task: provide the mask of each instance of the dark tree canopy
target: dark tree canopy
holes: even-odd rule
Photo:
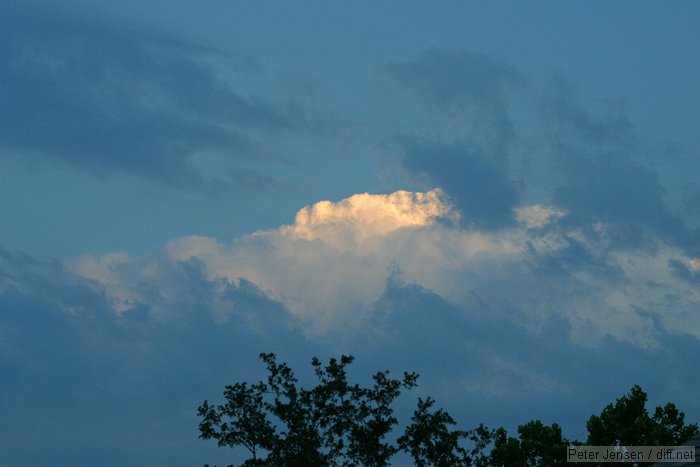
[[[545,425],[539,420],[534,420],[518,427],[519,438],[509,437],[505,429],[499,428],[496,432],[494,447],[491,453],[491,465],[518,466],[549,466],[566,465],[566,447],[573,443],[562,437],[561,427],[557,424]]]
[[[646,410],[647,395],[638,385],[634,385],[628,394],[616,400],[615,404],[609,404],[604,408],[599,416],[592,415],[587,424],[589,434],[586,444],[597,446],[664,446],[675,446],[681,444],[699,432],[697,424],[685,424],[684,415],[671,403],[656,408],[652,417]],[[506,466],[547,466],[566,465],[566,446],[584,444],[578,441],[563,438],[561,428],[558,424],[544,425],[538,420],[534,420],[518,427],[519,438],[509,437],[505,429],[499,428],[496,432],[494,446],[490,456],[491,465]]]
[[[662,407],[656,407],[653,416],[650,416],[646,408],[647,395],[638,385],[634,385],[628,394],[616,400],[615,404],[608,404],[603,410],[599,416],[592,415],[587,423],[589,434],[587,443],[591,445],[678,445],[690,438],[698,432],[697,424],[686,425],[684,421],[685,415],[677,409],[673,403],[668,403]]]
[[[353,357],[331,358],[325,367],[316,357],[311,361],[319,384],[310,389],[301,388],[292,370],[285,363],[277,363],[275,354],[265,353],[260,356],[267,368],[268,378],[255,384],[237,383],[226,387],[224,393],[226,403],[212,406],[206,401],[198,408],[200,438],[217,440],[219,446],[244,447],[251,455],[243,466],[386,466],[397,452],[402,450],[410,454],[417,466],[471,465],[472,460],[482,456],[481,451],[490,441],[491,432],[483,426],[472,432],[450,429],[456,423],[449,414],[441,409],[433,410],[433,399],[421,400],[404,434],[395,441],[388,436],[398,422],[392,405],[404,389],[411,389],[417,385],[418,374],[405,372],[400,379],[391,378],[388,370],[373,375],[373,384],[367,388],[347,381],[346,366],[353,362]],[[459,443],[463,440],[471,440],[475,445],[469,452]]]
[[[400,437],[390,435],[399,422],[394,413],[393,404],[403,391],[417,387],[418,374],[405,372],[399,379],[391,378],[389,370],[374,373],[370,386],[366,387],[348,382],[346,367],[353,362],[353,357],[331,358],[325,366],[316,357],[311,361],[318,383],[310,389],[301,388],[291,368],[284,363],[278,363],[275,354],[263,352],[260,356],[269,374],[266,379],[255,384],[237,383],[225,387],[223,404],[211,405],[206,401],[198,408],[200,439],[216,439],[219,446],[242,447],[248,451],[250,457],[242,466],[324,467],[329,466],[388,466],[394,455],[403,451],[417,467],[488,466],[554,466],[566,464],[566,447],[581,442],[564,438],[559,424],[546,425],[537,419],[517,427],[518,437],[509,436],[504,428],[491,430],[482,425],[472,430],[455,429],[456,422],[444,409],[436,408],[433,398],[418,399],[417,406]],[[600,414],[591,416],[588,422],[588,445],[680,445],[698,432],[697,424],[685,424],[684,415],[671,403],[655,408],[652,416],[646,410],[647,394],[636,384],[630,392],[605,407]]]

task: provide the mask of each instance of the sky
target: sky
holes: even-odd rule
[[[355,355],[350,376],[365,382],[375,370],[418,371],[421,385],[402,397],[400,418],[406,419],[416,398],[430,395],[467,430],[481,423],[510,430],[532,419],[561,424],[566,437],[584,439],[586,419],[640,383],[652,407],[674,401],[690,422],[700,422],[700,374],[694,366],[700,349],[700,35],[700,4],[691,1],[651,2],[353,2],[13,1],[0,5],[0,415],[0,465],[192,465],[239,462],[241,454],[198,439],[196,409],[204,400],[221,401],[224,385],[263,377],[259,352],[275,352],[311,386],[310,358]]]

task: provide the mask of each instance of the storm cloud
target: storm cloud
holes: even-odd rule
[[[4,38],[0,47],[0,143],[4,148],[2,155],[58,161],[100,176],[123,173],[185,189],[206,190],[233,184],[256,187],[266,176],[258,173],[254,162],[265,156],[251,129],[275,130],[291,128],[299,123],[286,108],[276,105],[258,96],[241,94],[218,76],[212,63],[225,59],[226,52],[198,45],[142,26],[113,23],[103,20],[92,22],[49,9],[36,9],[6,6],[1,21]],[[228,162],[231,174],[214,180],[205,178],[193,161],[193,156],[214,153]]]

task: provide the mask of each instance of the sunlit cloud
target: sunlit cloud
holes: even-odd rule
[[[178,268],[183,264],[196,264],[211,283],[213,313],[222,321],[232,305],[222,298],[228,284],[238,285],[243,281],[250,282],[271,300],[282,304],[307,332],[316,334],[331,331],[356,332],[369,325],[375,304],[384,293],[388,278],[399,270],[403,280],[420,285],[467,314],[487,314],[499,319],[516,320],[522,328],[537,334],[543,322],[552,317],[564,318],[570,325],[569,339],[583,346],[597,345],[606,335],[644,347],[654,347],[663,333],[700,335],[700,320],[693,311],[700,303],[700,293],[694,283],[678,275],[671,265],[679,261],[693,271],[697,270],[697,258],[687,258],[680,249],[653,237],[641,248],[618,248],[611,242],[607,224],[567,227],[559,221],[567,217],[565,210],[541,205],[519,206],[514,213],[518,223],[500,230],[467,229],[456,222],[459,216],[440,189],[422,193],[402,191],[389,194],[358,194],[337,202],[322,201],[298,211],[293,224],[244,236],[227,245],[209,237],[193,236],[170,240],[161,254],[138,258],[121,253],[80,257],[72,263],[72,271],[102,286],[119,314],[137,307],[150,307],[155,315],[164,318],[180,299],[188,279]]]
[[[692,258],[688,260],[688,264],[691,269],[695,271],[696,271],[700,270],[700,259],[694,258]]]
[[[360,243],[370,238],[387,236],[400,229],[433,225],[437,219],[448,217],[457,218],[457,213],[453,211],[445,199],[442,190],[437,189],[424,193],[416,193],[405,191],[399,191],[387,195],[367,194],[356,194],[339,202],[323,201],[302,209],[296,215],[295,222],[290,226],[282,228],[281,232],[303,240],[322,240],[324,244],[344,249],[348,246],[347,242]]]

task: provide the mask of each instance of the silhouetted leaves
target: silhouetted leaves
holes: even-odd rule
[[[449,414],[441,409],[431,412],[434,401],[420,399],[411,424],[397,444],[387,437],[398,423],[392,405],[404,389],[411,389],[417,385],[418,374],[405,372],[400,379],[392,378],[389,371],[380,371],[372,376],[372,384],[368,387],[348,383],[346,367],[353,362],[353,357],[344,355],[339,359],[331,358],[325,367],[316,357],[311,362],[319,384],[311,389],[299,388],[297,378],[286,364],[277,362],[275,354],[264,353],[259,356],[266,366],[268,375],[265,381],[254,384],[238,383],[226,387],[224,393],[226,403],[212,406],[206,400],[198,409],[198,416],[203,417],[199,426],[201,439],[216,439],[220,446],[244,446],[252,457],[243,465],[292,466],[350,466],[359,465],[386,466],[399,449],[409,452],[420,465],[454,465],[453,460],[468,460],[470,453],[459,445],[460,439],[484,438],[479,451],[488,444],[490,432],[482,427],[474,433],[448,429],[456,423]]]
[[[684,425],[685,414],[677,409],[673,403],[668,403],[663,407],[656,407],[654,415],[650,416],[646,408],[647,395],[638,385],[634,385],[628,394],[616,400],[615,404],[608,404],[603,410],[599,416],[592,415],[586,424],[589,432],[588,444],[595,445],[678,445],[685,441],[698,432],[697,424]]]
[[[495,438],[495,446],[491,453],[492,465],[521,466],[547,466],[566,465],[566,447],[572,443],[562,437],[561,427],[557,424],[545,425],[539,420],[534,420],[518,427],[519,438],[508,437],[506,430],[502,428],[498,429]]]
[[[592,415],[587,424],[589,435],[586,444],[594,446],[673,446],[680,445],[698,432],[697,424],[685,425],[684,416],[672,403],[656,408],[653,417],[646,410],[647,395],[638,385],[634,385],[628,394],[616,400],[615,404],[609,404],[604,408],[599,416]],[[509,437],[503,427],[496,430],[494,447],[491,453],[490,465],[505,466],[547,466],[566,465],[566,446],[571,445],[579,445],[583,443],[563,439],[561,427],[557,424],[545,425],[538,420],[534,420],[518,427],[519,438]]]
[[[353,356],[332,357],[325,367],[317,357],[311,361],[318,384],[310,389],[301,388],[293,371],[286,363],[278,363],[274,353],[264,353],[259,356],[266,366],[268,378],[255,384],[241,383],[225,386],[225,404],[211,406],[206,400],[198,409],[200,438],[217,440],[219,446],[244,447],[251,455],[242,466],[387,466],[394,455],[401,451],[409,455],[417,467],[488,466],[547,466],[566,465],[566,446],[582,443],[565,439],[558,424],[545,425],[536,419],[518,427],[518,438],[511,437],[503,427],[493,431],[482,424],[470,431],[454,429],[456,422],[444,409],[436,408],[432,397],[420,398],[404,433],[394,440],[389,435],[398,423],[392,405],[405,389],[415,388],[419,375],[405,372],[401,379],[391,378],[388,370],[375,373],[368,388],[348,382],[346,367],[354,361]],[[589,433],[587,444],[608,446],[679,445],[698,432],[697,424],[685,425],[684,416],[672,403],[656,408],[652,417],[646,409],[647,394],[636,384],[628,394],[607,405],[599,416],[592,415],[587,424]]]
[[[481,425],[474,431],[453,430],[449,428],[457,423],[447,412],[441,409],[430,411],[435,401],[429,397],[424,400],[419,398],[418,407],[413,414],[412,423],[405,429],[405,434],[398,439],[399,446],[403,450],[409,452],[417,466],[422,467],[431,465],[445,467],[454,466],[487,465],[487,458],[483,453],[483,449],[491,442],[494,432]],[[460,445],[460,439],[470,439],[475,445],[474,449],[468,451]]]

